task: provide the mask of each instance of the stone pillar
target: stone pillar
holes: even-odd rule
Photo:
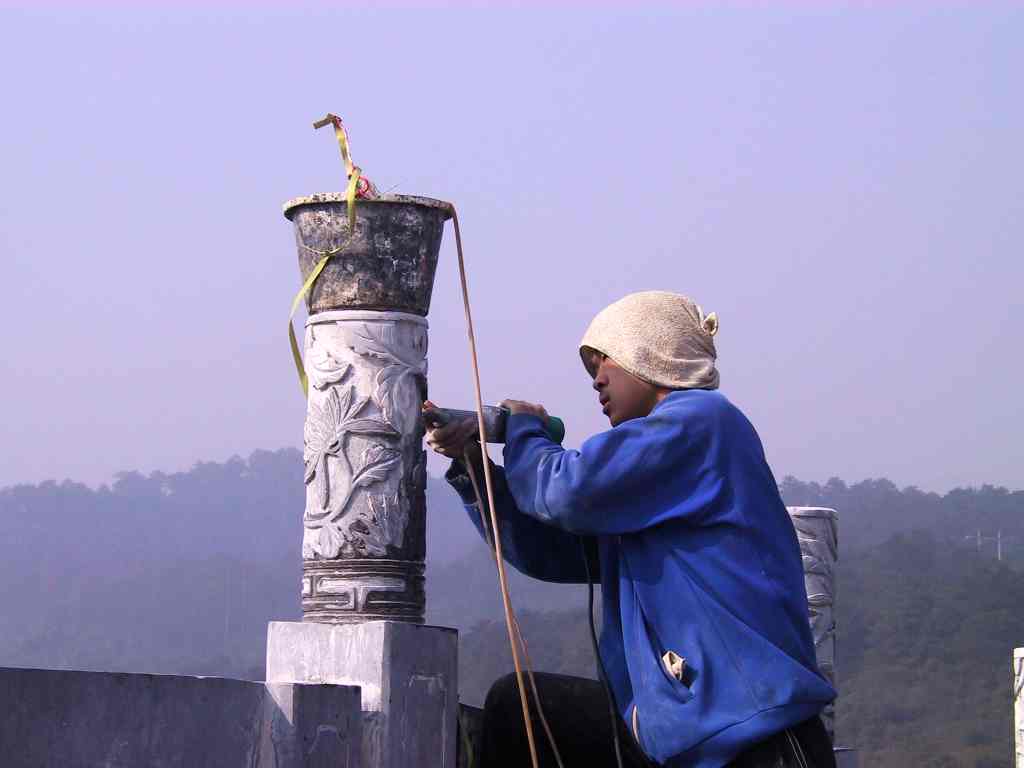
[[[1014,764],[1015,768],[1024,768],[1024,648],[1016,648],[1013,652],[1012,666],[1013,680],[1012,695],[1013,693],[1015,758]]]
[[[426,454],[422,446],[423,430],[419,411],[426,393],[427,321],[421,316],[400,312],[346,310],[314,314],[307,321],[305,352],[306,370],[310,385],[304,436],[306,495],[304,516],[302,605],[304,620],[342,623],[380,619],[422,622],[425,608],[424,587]]]
[[[422,623],[424,615],[425,492],[426,464],[420,408],[426,396],[427,315],[444,222],[450,215],[449,204],[427,198],[392,196],[356,203],[356,227],[350,237],[345,202],[339,194],[322,194],[288,201],[284,213],[294,223],[300,269],[304,281],[326,251],[341,248],[322,271],[306,300],[310,313],[305,336],[305,367],[309,385],[304,441],[306,500],[304,516],[302,603],[304,620],[335,623],[388,620]]]
[[[835,658],[835,622],[833,612],[834,588],[834,567],[837,560],[837,531],[838,515],[834,509],[812,507],[789,507],[788,511],[797,533],[803,561],[810,622],[819,668],[826,678],[835,686],[834,662]],[[822,713],[822,719],[831,738],[835,740],[835,715],[834,704],[830,704]]]
[[[294,223],[301,275],[305,280],[327,252],[336,248],[309,294],[303,361],[309,384],[304,439],[306,501],[303,516],[302,622],[272,622],[268,628],[267,681],[276,684],[306,683],[359,686],[362,694],[361,763],[364,768],[455,768],[457,698],[457,632],[446,628],[422,626],[425,608],[424,588],[426,455],[423,446],[422,403],[426,396],[427,315],[444,222],[451,215],[449,204],[424,198],[394,196],[357,202],[355,230],[349,231],[346,204],[340,195],[326,194],[286,202],[285,215]]]

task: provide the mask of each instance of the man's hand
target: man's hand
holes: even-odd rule
[[[546,422],[549,417],[547,412],[543,406],[522,401],[507,399],[501,402],[501,407],[508,409],[511,414],[525,414],[537,416]]]
[[[477,435],[478,426],[476,418],[451,422],[436,428],[427,427],[426,438],[427,445],[441,455],[455,459],[462,459],[467,449],[472,460],[480,455],[479,439]],[[432,402],[426,401],[423,405],[423,411],[437,408]]]

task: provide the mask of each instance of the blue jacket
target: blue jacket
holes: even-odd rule
[[[495,473],[496,503],[504,558],[521,572],[545,581],[586,582],[580,537],[594,537],[598,545],[603,612],[600,653],[620,713],[650,757],[671,767],[718,768],[755,743],[817,714],[836,694],[817,669],[797,538],[754,428],[739,410],[717,391],[684,390],[671,393],[646,417],[627,421],[586,441],[580,451],[564,449],[547,438],[540,418],[517,414],[508,421],[503,470]],[[483,531],[474,496],[455,466],[450,476],[477,527]],[[683,674],[672,675],[662,658],[670,651],[685,659]]]

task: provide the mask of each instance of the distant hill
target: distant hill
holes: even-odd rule
[[[300,617],[301,517],[305,499],[299,450],[257,451],[247,459],[235,458],[223,463],[200,462],[189,471],[170,474],[122,472],[113,484],[95,490],[70,481],[11,486],[0,490],[0,665],[61,667],[256,677],[263,677],[266,623],[274,619],[294,620]],[[442,480],[428,477],[428,563],[441,569],[469,552],[478,539],[456,497]]]
[[[838,672],[842,698],[837,714],[847,741],[864,749],[862,764],[882,768],[915,765],[949,768],[994,768],[1012,764],[1011,648],[1024,645],[1024,580],[1019,572],[969,548],[956,547],[925,532],[898,535],[860,557],[847,559],[839,574],[838,619]]]
[[[19,485],[0,490],[0,665],[78,668],[262,678],[267,621],[298,619],[302,488],[299,451],[261,451],[222,463],[200,463],[187,473],[121,473],[113,484],[96,490],[71,482]],[[840,733],[844,741],[865,750],[862,766],[987,767],[1008,764],[1010,737],[1009,660],[1011,647],[1024,644],[1024,581],[1024,494],[990,486],[933,494],[875,479],[849,485],[836,478],[823,485],[785,478],[780,487],[788,504],[832,506],[840,511],[839,629]],[[461,629],[460,686],[465,701],[480,704],[490,682],[510,668],[493,562],[444,480],[428,479],[428,621]],[[511,589],[536,668],[592,676],[594,667],[585,625],[586,587],[543,584],[512,573]],[[986,538],[1002,530],[1005,561],[995,562],[995,545],[985,538],[979,552],[974,537],[979,529]]]
[[[944,495],[922,491],[912,486],[901,490],[887,479],[869,479],[850,485],[835,477],[823,484],[802,482],[788,475],[779,485],[786,504],[831,507],[840,512],[840,551],[856,550],[880,544],[898,533],[913,530],[927,530],[940,540],[958,543],[981,532],[985,552],[995,557],[996,549],[993,539],[1000,530],[1006,543],[1004,559],[1024,567],[1024,491],[1010,491],[1005,488],[986,485],[979,488],[957,488]]]

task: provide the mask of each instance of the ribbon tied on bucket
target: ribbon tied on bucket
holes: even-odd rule
[[[539,764],[530,710],[523,679],[523,665],[520,661],[520,649],[526,660],[525,666],[538,714],[550,744],[558,768],[564,768],[553,734],[544,713],[535,681],[525,641],[512,607],[503,558],[499,523],[495,510],[493,483],[489,460],[485,460],[483,466],[487,501],[493,538],[488,542],[492,545],[502,600],[532,766],[539,768]],[[347,174],[346,199],[348,219],[348,235],[341,244],[328,251],[316,251],[303,244],[303,248],[321,256],[293,301],[289,321],[289,340],[304,396],[308,397],[308,381],[292,323],[293,317],[299,304],[309,292],[330,259],[345,248],[355,233],[355,211],[357,199],[372,199],[378,197],[377,189],[352,162],[347,134],[340,118],[331,113],[313,124],[315,128],[333,125]],[[473,374],[479,437],[480,443],[486,456],[486,427],[484,419],[479,369],[458,217],[453,205],[450,211],[454,229],[459,271]],[[483,510],[484,505],[481,492],[470,463],[467,462],[479,509]],[[622,766],[617,736],[615,745],[617,764]]]
[[[373,183],[363,175],[361,169],[353,164],[347,132],[340,117],[329,112],[325,117],[313,123],[314,130],[332,124],[346,170],[347,182],[345,194],[348,222],[348,235],[341,244],[327,251],[317,251],[303,244],[302,247],[321,257],[310,273],[293,300],[288,322],[289,340],[294,361],[304,396],[308,396],[308,381],[293,325],[293,318],[301,301],[308,295],[320,274],[332,257],[342,251],[354,235],[356,219],[356,199],[376,199],[379,193]]]

